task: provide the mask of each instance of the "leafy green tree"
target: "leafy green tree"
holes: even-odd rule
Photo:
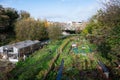
[[[9,25],[6,27],[8,27],[8,31],[12,31],[13,33],[14,29],[14,24],[16,20],[19,16],[17,11],[15,9],[11,8],[6,8],[5,11],[5,16],[6,14],[9,18],[8,22],[9,20]]]
[[[51,40],[55,40],[60,39],[61,33],[62,35],[61,25],[57,23],[55,23],[51,25],[48,27],[48,35]]]
[[[104,4],[103,8],[98,11],[98,13],[91,18],[88,25],[87,26],[84,31],[86,31],[88,35],[89,34],[90,34],[95,37],[94,40],[94,42],[96,42],[98,46],[98,50],[106,57],[108,53],[114,53],[119,54],[120,42],[120,14],[119,16],[120,12],[120,1],[118,0],[110,0],[109,3],[104,3]]]
[[[0,27],[8,32],[13,32],[14,26],[14,24],[16,20],[19,16],[17,11],[15,9],[11,8],[3,8],[1,5],[0,10]]]
[[[5,15],[5,10],[1,5],[0,8],[0,29],[2,29],[2,30],[6,28],[9,24],[9,16],[7,15]]]
[[[108,43],[109,47],[110,45],[111,47],[112,52],[117,53],[119,53],[119,49],[118,49],[120,46],[119,47],[120,43],[119,40],[120,42],[120,36],[119,38],[120,32],[120,14],[119,16],[120,12],[120,1],[118,0],[112,0],[110,1],[108,2],[110,3],[106,3],[105,6],[106,9],[101,11],[100,15],[99,13],[98,21],[102,24],[103,24],[103,26],[101,32],[104,37],[104,42]]]
[[[4,8],[1,4],[0,7],[0,45],[8,44],[10,42],[15,38],[14,27],[15,27],[14,23],[15,23],[19,16],[17,10],[16,10],[12,8]]]
[[[22,40],[28,40],[26,39],[37,40],[35,39],[40,40],[47,38],[47,31],[45,27],[44,22],[43,22],[39,20],[37,20],[37,21],[31,18],[26,18],[28,19],[22,19],[18,21],[17,21],[15,30],[17,39]]]

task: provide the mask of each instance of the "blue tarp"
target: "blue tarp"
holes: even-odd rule
[[[62,73],[64,64],[64,60],[62,59],[61,63],[57,76],[56,80],[61,80],[62,76]]]
[[[76,54],[78,54],[79,53],[78,48],[73,48],[73,52]]]

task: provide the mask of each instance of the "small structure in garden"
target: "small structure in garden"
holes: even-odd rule
[[[86,47],[84,46],[82,46],[82,49],[86,49]]]
[[[72,46],[72,48],[76,48],[77,46],[77,44],[73,43]]]
[[[81,53],[82,55],[86,56],[86,54],[85,50],[87,49],[86,46],[78,47],[78,45],[74,43],[72,45],[72,49],[75,54]]]
[[[75,54],[78,54],[79,53],[77,44],[73,43],[72,45],[72,49]]]

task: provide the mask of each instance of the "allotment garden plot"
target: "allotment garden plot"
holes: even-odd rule
[[[92,44],[87,40],[82,37],[83,38],[76,36],[72,36],[74,37],[69,37],[63,40],[61,40],[54,42],[49,43],[48,45],[43,47],[43,48],[38,51],[37,51],[32,55],[24,61],[19,62],[15,68],[15,69],[12,70],[11,73],[12,76],[10,80],[47,80],[106,80],[101,77],[102,72],[101,74],[97,69],[98,63],[98,59],[100,59],[103,63],[107,64],[108,62],[108,61],[104,59],[104,58],[97,54],[95,54],[96,46]]]
[[[60,66],[62,60],[64,60],[63,70],[62,73],[61,80],[90,80],[88,79],[92,80],[96,80],[97,77],[97,80],[103,80],[97,76],[99,76],[99,75],[96,69],[97,61],[94,57],[94,46],[90,44],[87,40],[83,39],[75,38],[74,39],[70,39],[72,40],[68,43],[63,51],[55,64],[55,68],[52,70],[48,76],[48,79],[51,80],[55,80],[59,74],[58,75]]]

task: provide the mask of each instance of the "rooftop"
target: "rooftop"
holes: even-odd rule
[[[19,49],[20,49],[31,45],[41,42],[37,40],[33,41],[31,40],[28,40],[24,41],[16,43],[10,45],[6,45],[2,47],[5,48],[9,49],[15,47]]]

